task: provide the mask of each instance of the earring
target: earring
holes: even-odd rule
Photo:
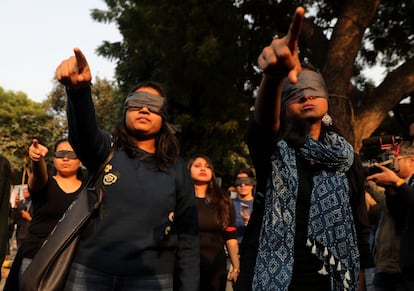
[[[322,117],[322,121],[325,126],[329,126],[332,125],[332,117],[327,113]]]

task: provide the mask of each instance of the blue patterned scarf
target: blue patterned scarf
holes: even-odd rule
[[[307,244],[309,251],[316,255],[324,264],[319,273],[330,276],[331,290],[357,290],[358,286],[359,264],[359,255],[354,224],[349,201],[350,192],[346,172],[351,167],[353,160],[353,148],[344,138],[334,133],[327,133],[322,141],[317,141],[307,136],[305,143],[296,153],[302,157],[319,165],[322,170],[314,174],[308,225]],[[260,240],[253,282],[253,290],[287,290],[292,277],[297,193],[298,189],[298,178],[295,151],[283,140],[277,143],[277,149],[272,156],[272,171],[271,178],[268,183],[265,201],[265,212],[260,236]]]

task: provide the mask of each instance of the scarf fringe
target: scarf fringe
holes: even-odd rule
[[[335,258],[331,253],[329,256],[329,251],[327,247],[325,246],[322,254],[323,258],[323,264],[322,269],[318,270],[318,274],[326,276],[330,274],[327,270],[326,265],[330,265],[334,267],[336,264],[336,270],[340,273],[342,273],[342,265],[340,261]],[[345,291],[349,290],[351,278],[349,270],[347,270],[344,275],[344,278],[342,282]],[[315,255],[317,255],[318,251],[322,251],[321,250],[317,248],[316,241],[311,242],[311,241],[308,237],[306,244],[306,246],[311,248],[311,253]]]

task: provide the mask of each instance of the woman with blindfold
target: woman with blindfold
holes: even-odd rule
[[[173,126],[167,122],[167,100],[164,90],[160,84],[150,81],[139,83],[130,92],[124,101],[122,118],[111,135],[97,127],[91,93],[91,75],[88,63],[82,52],[76,48],[72,57],[63,61],[56,71],[56,77],[66,88],[69,138],[76,152],[89,171],[94,172],[105,160],[109,153],[113,152],[112,158],[106,167],[102,179],[104,197],[98,215],[88,222],[82,234],[64,290],[174,290],[184,290],[193,291],[199,289],[199,254],[196,200],[194,196],[194,186],[184,161],[179,155],[179,145]]]
[[[273,40],[270,45],[264,48],[258,59],[259,67],[264,70],[249,131],[249,148],[255,167],[258,181],[254,207],[241,247],[241,273],[236,290],[349,290],[359,290],[359,272],[364,253],[369,256],[368,246],[369,228],[364,197],[364,179],[361,164],[355,157],[353,148],[334,127],[328,113],[328,97],[327,88],[321,74],[313,69],[301,67],[298,53],[298,39],[304,17],[304,9],[300,6],[296,11],[287,35],[282,38]]]
[[[45,158],[48,153],[48,148],[39,143],[37,139],[34,139],[32,144],[29,148],[29,155],[32,165],[32,171],[29,176],[28,185],[32,201],[33,216],[24,242],[22,246],[23,261],[20,270],[21,275],[29,264],[46,239],[66,210],[80,192],[83,181],[83,176],[82,165],[69,142],[66,138],[55,143],[53,158],[54,169],[55,173],[51,175],[48,174],[47,166]]]
[[[234,184],[236,188],[237,196],[233,201],[236,217],[236,223],[238,235],[238,240],[239,244],[241,243],[245,229],[249,221],[251,213],[253,208],[254,194],[254,190],[256,182],[254,174],[252,170],[247,168],[241,168],[236,175]]]

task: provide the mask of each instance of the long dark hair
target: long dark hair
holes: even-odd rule
[[[10,184],[12,184],[12,172],[10,163],[8,159],[4,156],[0,154],[0,174],[5,177],[7,182]]]
[[[163,112],[162,117],[162,123],[161,128],[156,138],[156,145],[155,158],[156,156],[158,170],[165,171],[172,165],[175,163],[178,158],[180,153],[180,149],[178,140],[171,128],[167,122],[167,109],[166,94],[161,84],[153,81],[147,81],[136,84],[129,93],[134,92],[140,88],[145,87],[149,87],[155,89],[165,100],[163,107],[161,110]],[[125,113],[122,120],[116,126],[113,133],[114,139],[114,145],[116,149],[123,148],[129,157],[132,158],[136,156],[139,150],[136,145],[126,127],[125,122]]]
[[[208,185],[206,193],[206,197],[211,205],[215,208],[216,212],[216,220],[218,224],[222,225],[223,229],[229,225],[230,219],[230,207],[232,207],[231,199],[227,192],[222,189],[217,183],[213,164],[211,159],[204,155],[200,154],[192,157],[189,161],[187,165],[188,170],[191,170],[191,166],[197,158],[201,158],[205,160],[209,165],[211,169],[212,173],[212,178]]]

